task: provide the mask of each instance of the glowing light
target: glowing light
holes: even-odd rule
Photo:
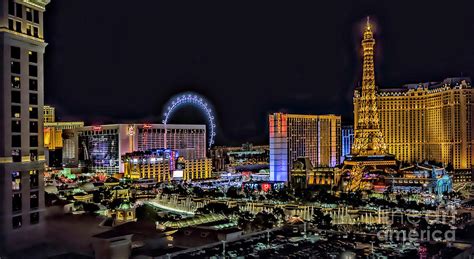
[[[209,104],[206,102],[205,98],[199,96],[199,95],[192,93],[184,93],[173,98],[165,110],[163,119],[162,123],[166,125],[169,121],[171,116],[176,109],[184,105],[188,105],[189,104],[194,105],[202,111],[206,115],[208,122],[208,134],[209,138],[208,143],[208,149],[214,144],[214,139],[216,135],[215,129],[216,125],[214,119],[215,118]]]

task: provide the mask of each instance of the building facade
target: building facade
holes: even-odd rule
[[[438,84],[433,82],[407,85],[401,88],[391,89],[380,89],[377,95],[381,127],[384,134],[388,151],[396,156],[398,160],[408,162],[434,161],[452,165],[456,169],[467,169],[472,167],[474,159],[474,144],[473,139],[474,121],[473,117],[474,111],[474,92],[469,78],[448,78]],[[353,103],[359,107],[361,100],[361,95],[357,91]]]
[[[341,153],[341,117],[336,115],[302,115],[292,114],[274,113],[269,116],[270,158],[270,180],[275,181],[288,181],[289,172],[293,162],[300,157],[308,157],[312,164],[318,167],[334,167],[340,163]]]
[[[354,141],[354,130],[353,126],[343,126],[342,129],[342,154],[341,161],[343,161],[345,156],[350,154],[351,153],[351,149]]]
[[[43,119],[44,123],[52,123],[56,121],[55,112],[55,107],[47,105],[44,105],[43,108]]]
[[[131,179],[153,179],[157,182],[165,182],[171,180],[171,173],[175,167],[176,156],[177,152],[167,149],[159,149],[157,150],[151,150],[143,152],[141,151],[137,151],[123,155],[122,160],[124,164],[124,176]]]
[[[95,172],[105,172],[111,174],[124,172],[124,167],[120,156],[135,151],[144,151],[163,148],[175,150],[181,156],[188,160],[197,160],[206,158],[206,125],[187,125],[167,124],[166,126],[162,124],[109,124],[111,125],[89,126],[77,129],[78,136],[79,158],[81,165]]]
[[[177,162],[176,169],[173,173],[173,179],[178,180],[200,180],[207,179],[212,177],[212,159],[201,159],[187,160],[183,158],[185,157],[180,157]]]
[[[0,99],[0,197],[0,255],[38,243],[43,240],[44,226],[44,192],[43,175],[44,163],[43,144],[43,117],[44,93],[43,83],[44,79],[44,63],[43,58],[46,46],[43,35],[43,13],[50,0],[0,0],[0,7],[0,81],[1,86]]]
[[[180,156],[184,157],[188,160],[206,158],[206,125],[189,125],[167,124],[168,125],[160,124],[142,124],[136,126],[137,136],[136,150],[143,151],[158,148],[166,148],[178,151]]]
[[[75,129],[84,127],[84,122],[44,122],[44,143],[46,162],[49,167],[60,167],[63,165],[77,165],[78,161],[78,157],[76,135]]]

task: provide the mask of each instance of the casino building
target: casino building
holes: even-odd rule
[[[187,160],[197,160],[206,158],[206,125],[150,124],[109,124],[111,125],[89,126],[77,129],[78,136],[79,156],[80,165],[94,172],[105,172],[109,174],[120,173],[124,172],[124,166],[121,156],[136,151],[147,151],[153,149],[170,149],[175,151]]]
[[[410,163],[426,161],[442,162],[446,165],[450,164],[456,169],[471,169],[474,161],[474,92],[472,88],[470,78],[448,78],[440,82],[431,82],[405,85],[401,88],[379,89],[377,96],[378,109],[380,114],[380,123],[388,152],[396,155],[398,160]],[[354,107],[360,107],[362,100],[360,91],[356,90],[354,97]]]
[[[312,164],[317,167],[334,167],[340,163],[341,153],[341,117],[337,115],[304,115],[292,114],[274,113],[269,116],[270,160],[270,180],[287,182],[289,179],[289,173],[294,161],[300,157],[308,157]]]

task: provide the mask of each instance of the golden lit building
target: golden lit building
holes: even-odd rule
[[[212,160],[210,159],[198,159],[194,160],[186,160],[184,161],[185,167],[183,171],[183,180],[193,180],[206,179],[211,178],[212,168]]]
[[[474,106],[473,91],[469,78],[449,78],[440,83],[432,83],[410,84],[397,89],[380,89],[377,96],[381,127],[385,136],[385,141],[389,152],[396,155],[398,160],[409,162],[434,161],[452,165],[456,169],[464,169],[471,168],[473,164],[473,125],[473,116]],[[354,103],[360,102],[360,95],[356,93]]]
[[[342,150],[341,147],[341,117],[337,115],[305,115],[291,114],[275,113],[269,115],[270,159],[270,179],[273,181],[289,181],[289,172],[295,160],[300,157],[308,157],[313,165],[317,167],[333,167],[339,164]]]
[[[44,130],[43,134],[44,146],[46,150],[47,163],[49,166],[53,166],[57,164],[73,164],[77,163],[78,158],[77,147],[77,138],[76,134],[75,129],[84,127],[84,122],[44,122]]]
[[[49,106],[48,105],[44,105],[43,110],[43,119],[44,123],[48,123],[55,122],[55,107]]]
[[[44,147],[53,150],[57,148],[63,148],[63,132],[66,130],[75,130],[73,129],[84,127],[84,122],[44,122]]]
[[[473,100],[473,92],[469,78],[449,78],[440,83],[433,83],[409,84],[401,88],[391,89],[377,89],[375,84],[374,61],[374,50],[375,42],[369,21],[363,35],[362,45],[364,53],[362,89],[354,90],[354,110],[355,138],[352,150],[352,155],[368,154],[367,155],[393,154],[397,160],[409,163],[427,161],[434,161],[452,165],[456,169],[471,168],[473,163]]]
[[[166,149],[159,149],[157,150],[152,150],[143,152],[139,151],[128,153],[122,156],[122,161],[124,165],[124,176],[131,179],[153,179],[159,182],[171,181],[171,168],[173,161],[169,159],[174,155],[165,152],[173,152]]]

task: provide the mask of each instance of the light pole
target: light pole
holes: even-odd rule
[[[227,241],[223,240],[222,242],[223,246],[223,250],[222,255],[224,259],[225,259],[226,255],[224,254],[226,253],[225,248],[226,250],[225,243]]]
[[[373,256],[374,252],[374,242],[376,241],[370,241],[371,245],[371,253]]]
[[[307,225],[306,221],[302,222],[304,223],[304,237],[306,240],[307,236],[307,232],[306,234],[307,230],[307,226],[306,223]]]
[[[270,248],[270,241],[269,238],[270,240],[269,234],[270,236],[270,230],[267,230],[267,248]]]

